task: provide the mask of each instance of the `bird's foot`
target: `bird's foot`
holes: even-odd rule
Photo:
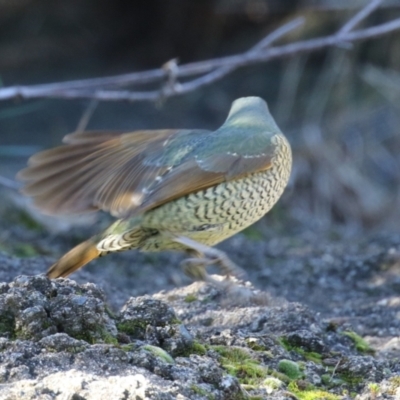
[[[209,275],[206,270],[206,266],[212,264],[215,260],[200,258],[189,258],[182,261],[181,266],[185,274],[194,280],[200,280],[211,285],[219,291],[225,294],[223,304],[232,306],[233,305],[247,305],[251,304],[264,305],[269,303],[265,300],[266,294],[262,292],[258,293],[244,282],[240,283],[234,279],[222,279],[222,277],[212,276]]]
[[[206,271],[206,267],[210,265],[216,264],[224,275],[230,276],[234,276],[240,279],[245,276],[245,272],[241,268],[231,261],[227,255],[220,250],[204,245],[186,237],[176,237],[172,240],[184,245],[199,255],[199,258],[190,258],[183,261],[181,265],[185,274],[195,280],[201,280],[210,282],[210,277]]]
[[[188,258],[183,260],[180,265],[184,273],[193,280],[198,281],[208,281],[209,276],[206,270],[206,266],[209,265],[208,260],[199,258]]]
[[[207,273],[206,268],[209,265],[213,264],[215,260],[211,260],[204,258],[187,258],[181,262],[181,267],[183,271],[187,276],[193,280],[198,281],[202,281],[210,284],[219,290],[224,291],[230,291],[233,282],[227,279],[221,280],[216,279]]]

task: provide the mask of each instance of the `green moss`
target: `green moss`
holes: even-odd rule
[[[197,394],[206,398],[209,400],[214,400],[215,398],[215,396],[209,393],[204,389],[198,386],[193,384],[191,387],[192,391]]]
[[[348,373],[340,373],[336,375],[338,376],[337,377],[351,387],[354,387],[359,385],[363,380],[363,378],[358,376],[354,376]]]
[[[252,359],[250,353],[244,349],[237,347],[213,346],[212,349],[221,355],[220,361],[223,368],[230,374],[238,378],[241,384],[253,385],[257,385],[268,376],[268,368],[261,365],[259,361]]]
[[[196,296],[193,294],[189,294],[185,297],[184,301],[187,303],[191,303],[197,300],[198,299],[197,296]]]
[[[360,336],[356,333],[352,331],[345,331],[341,334],[348,337],[352,340],[354,344],[356,349],[361,353],[368,354],[374,354],[375,352],[373,348]]]
[[[332,374],[323,374],[321,377],[322,384],[328,387],[336,387],[341,385],[346,382],[341,379],[335,376],[332,376]]]
[[[329,386],[331,383],[332,379],[332,375],[330,374],[324,374],[322,375],[321,376],[321,381],[325,386]]]
[[[322,355],[318,353],[314,352],[309,352],[305,351],[301,352],[302,349],[300,349],[299,354],[303,355],[303,356],[306,360],[311,361],[315,363],[321,363],[322,361]]]
[[[294,362],[290,360],[284,359],[278,362],[278,370],[283,373],[291,379],[294,380],[294,379],[298,379],[303,375],[300,370],[299,365],[295,362]]]
[[[192,352],[191,353],[191,354],[204,355],[207,353],[207,350],[205,346],[200,343],[196,341],[194,341],[191,347]]]
[[[235,376],[243,386],[247,386],[255,388],[265,385],[265,382],[269,383],[268,378],[272,379],[276,378],[276,381],[281,381],[286,383],[290,383],[291,379],[283,373],[270,369],[266,366],[261,365],[260,362],[251,357],[251,353],[244,348],[227,346],[210,346],[209,348],[217,352],[221,356],[220,361],[222,367],[231,375]]]
[[[279,340],[280,344],[288,351],[293,351],[305,358],[308,361],[312,361],[312,362],[320,364],[322,361],[322,355],[316,352],[312,352],[304,350],[302,347],[296,347],[290,344],[287,339],[286,337],[281,337]]]
[[[101,337],[104,342],[104,343],[109,344],[118,345],[119,343],[117,339],[108,332],[104,330],[101,333]]]
[[[290,383],[291,381],[291,379],[286,375],[280,372],[273,370],[269,370],[268,372],[271,376],[276,378],[286,383]]]
[[[299,388],[296,382],[291,382],[288,386],[288,390],[296,396],[300,400],[338,400],[343,397],[321,390],[316,388],[311,385],[307,386],[304,390]]]
[[[178,353],[179,354],[175,353],[175,356],[188,357],[192,354],[195,354],[203,356],[207,353],[207,349],[206,346],[205,346],[200,343],[196,341],[194,341],[191,345],[184,348],[184,350]]]
[[[268,371],[268,369],[260,365],[257,361],[251,360],[247,360],[239,363],[233,363],[227,362],[223,363],[223,366],[227,371],[230,374],[237,377],[241,383],[244,383],[253,385],[258,384],[261,378],[266,378]]]
[[[234,362],[237,362],[244,361],[250,358],[249,354],[245,349],[237,347],[229,346],[215,345],[217,346],[210,346],[210,348],[219,354],[223,357],[228,359]]]
[[[79,340],[83,340],[90,344],[103,343],[110,344],[118,346],[118,340],[108,332],[101,327],[99,327],[98,331],[88,330],[84,330],[78,333],[74,332],[65,332],[70,336],[74,338]]]
[[[293,348],[293,346],[289,344],[289,342],[286,337],[280,337],[278,340],[282,347],[288,351],[291,351]]]
[[[175,362],[174,360],[166,351],[159,347],[150,345],[145,345],[140,348],[152,354],[158,358],[169,364],[174,364]]]
[[[131,321],[127,321],[122,323],[118,323],[117,326],[118,331],[122,332],[134,337],[140,337],[144,335],[147,325],[147,323],[143,321],[139,320],[135,320]]]
[[[136,345],[132,343],[130,344],[120,345],[119,348],[126,352],[134,351],[136,347]]]

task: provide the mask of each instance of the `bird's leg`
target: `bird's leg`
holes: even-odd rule
[[[172,239],[172,240],[183,245],[189,249],[192,253],[196,254],[199,258],[190,258],[183,261],[182,266],[183,269],[186,274],[196,280],[201,280],[208,281],[211,279],[206,271],[206,267],[213,264],[217,264],[223,274],[228,276],[233,275],[240,278],[245,275],[244,271],[229,259],[225,253],[217,249],[204,245],[186,237],[179,236]]]
[[[207,259],[201,258],[187,258],[180,263],[181,267],[184,273],[193,280],[208,281],[210,277],[206,270],[206,266],[210,264]]]
[[[197,254],[200,258],[190,258],[186,259],[181,262],[181,267],[184,273],[193,280],[197,280],[206,282],[223,291],[229,289],[231,285],[231,281],[219,281],[213,278],[208,274],[205,267],[212,264],[216,261],[202,257],[202,255],[196,252],[189,250],[189,252]]]

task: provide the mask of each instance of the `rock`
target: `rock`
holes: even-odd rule
[[[93,284],[77,285],[74,281],[64,280],[51,281],[43,276],[30,277],[26,276],[19,276],[9,285],[3,288],[0,298],[0,335],[11,339],[16,338],[38,341],[44,337],[60,332],[65,333],[72,337],[90,342],[105,342],[116,341],[115,337],[117,333],[115,321],[109,316],[103,292]]]
[[[304,330],[298,330],[290,333],[286,336],[286,340],[289,345],[295,347],[300,347],[309,352],[323,353],[326,349],[321,338],[312,332],[308,330],[302,329]]]
[[[273,256],[256,243],[248,243],[237,237],[234,241],[240,248],[235,254],[239,257],[254,253],[252,260],[266,263],[272,272],[265,275],[260,271],[255,282],[260,283],[266,275],[271,281],[268,293],[253,288],[250,283],[240,284],[228,293],[201,283],[138,297],[130,297],[132,282],[136,282],[137,275],[129,281],[129,273],[112,263],[109,278],[125,273],[126,285],[118,292],[113,285],[125,279],[111,281],[98,270],[88,268],[74,276],[81,280],[95,280],[102,286],[63,279],[51,281],[43,276],[16,276],[20,272],[29,273],[46,270],[47,260],[37,257],[29,260],[0,255],[0,276],[5,282],[0,283],[0,400],[24,399],[75,400],[100,398],[147,399],[240,400],[250,396],[275,400],[298,398],[340,398],[345,391],[358,394],[363,399],[394,396],[400,392],[398,350],[394,343],[400,325],[396,317],[399,307],[397,284],[389,273],[385,281],[373,277],[392,268],[383,246],[387,239],[360,245],[326,244],[313,240],[310,245],[293,245],[287,240]],[[150,274],[152,260],[140,254],[139,262],[145,264],[143,275]],[[232,294],[241,293],[242,289],[250,296],[232,301]],[[400,246],[400,237],[391,239],[389,247]],[[369,349],[368,345],[375,347],[375,353]]]
[[[101,378],[93,374],[75,370],[71,370],[66,372],[58,372],[47,376],[39,382],[35,380],[22,380],[18,386],[6,385],[3,389],[4,399],[11,400],[17,400],[24,399],[28,400],[39,399],[48,400],[55,399],[94,400],[105,399],[144,400],[150,398],[157,399],[173,400],[174,398],[172,394],[161,397],[153,396],[148,398],[148,393],[151,393],[155,388],[161,392],[166,389],[155,385],[150,383],[149,378],[140,373],[124,376],[114,376]]]
[[[143,339],[146,334],[146,330],[148,326],[159,327],[164,327],[167,325],[179,323],[174,311],[167,303],[156,299],[153,299],[149,296],[142,296],[144,297],[130,298],[122,309],[118,324],[118,330],[123,332],[136,339]]]
[[[45,337],[38,342],[42,347],[48,351],[62,352],[77,353],[83,351],[88,348],[89,344],[83,340],[78,340],[73,338],[69,336],[65,333],[58,333]]]

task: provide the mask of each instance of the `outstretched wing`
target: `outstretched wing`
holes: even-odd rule
[[[29,160],[29,166],[18,174],[18,178],[27,182],[22,192],[34,199],[35,204],[46,213],[53,214],[68,214],[88,212],[100,209],[108,211],[114,216],[124,218],[138,214],[172,200],[211,186],[252,173],[270,168],[272,164],[275,147],[272,140],[273,135],[268,135],[260,129],[253,132],[247,128],[234,128],[223,125],[220,129],[214,132],[202,130],[173,130],[139,131],[129,133],[107,132],[86,132],[67,135],[64,139],[65,145],[38,153]]]

